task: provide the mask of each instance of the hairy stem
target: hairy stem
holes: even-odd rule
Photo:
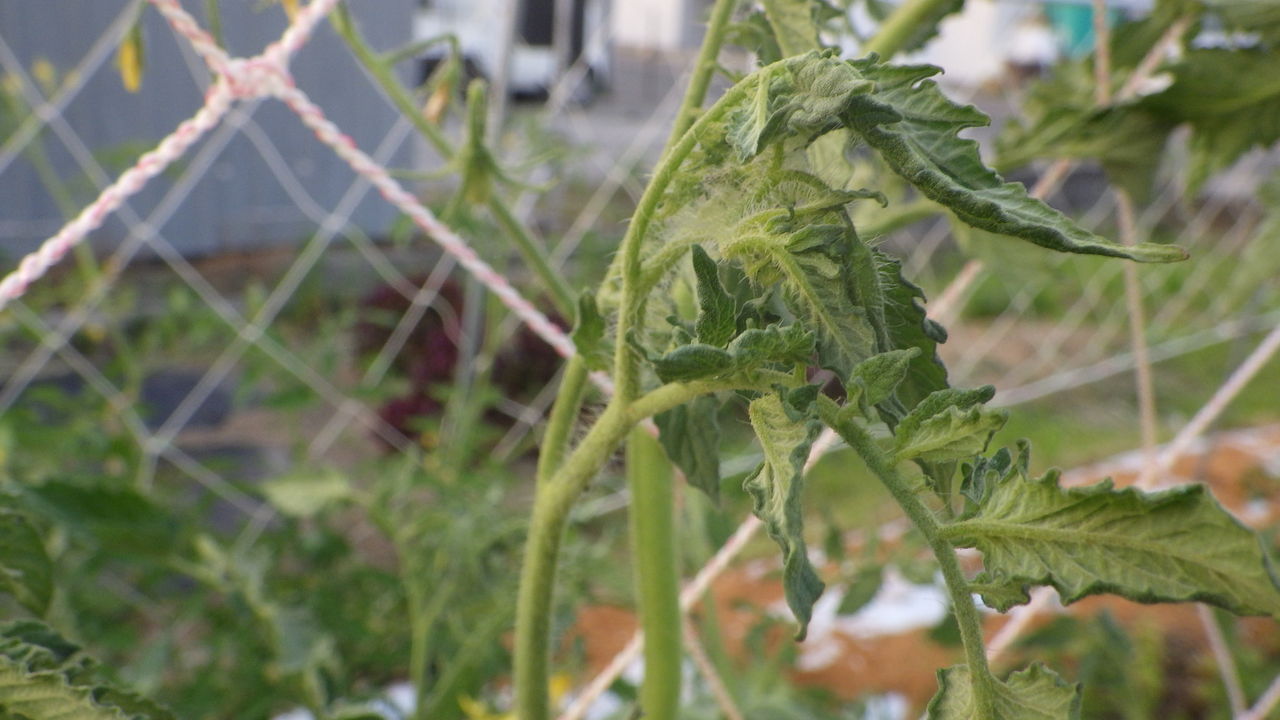
[[[550,619],[558,553],[570,511],[574,502],[590,481],[617,449],[629,431],[642,420],[711,392],[736,389],[766,389],[780,381],[789,382],[789,378],[779,373],[756,372],[749,376],[730,377],[722,380],[667,384],[642,396],[625,408],[615,397],[580,443],[547,481],[538,486],[528,533],[517,601],[515,652],[515,709],[519,720],[546,720],[549,714],[548,677]]]
[[[890,458],[881,450],[872,436],[855,422],[841,421],[838,415],[838,406],[828,398],[819,396],[819,409],[823,420],[839,434],[859,455],[867,466],[881,481],[926,540],[937,559],[950,597],[959,628],[968,666],[977,720],[995,720],[994,691],[995,679],[990,672],[983,645],[981,622],[953,546],[943,536],[933,515],[899,473]]]
[[[588,368],[580,355],[575,355],[567,361],[551,411],[539,451],[537,467],[537,480],[540,485],[546,483],[560,466],[566,452],[570,434],[580,411],[586,383],[589,375]]]
[[[628,336],[643,307],[644,299],[642,269],[639,256],[641,247],[654,213],[680,166],[697,145],[701,134],[747,94],[773,66],[768,66],[733,86],[687,130],[673,146],[669,147],[641,199],[622,242],[619,253],[623,290],[616,335],[621,340],[617,343],[614,362],[614,375],[619,398],[625,403],[631,401],[639,391],[637,357],[626,342],[622,341]]]
[[[887,59],[899,52],[924,21],[953,0],[907,0],[883,21],[877,31],[863,47],[864,54],[877,53],[883,58]]]
[[[549,716],[548,674],[550,621],[557,559],[569,512],[580,492],[613,453],[629,428],[625,415],[617,402],[609,405],[587,435],[551,480],[538,486],[533,509],[522,567],[517,604],[514,670],[517,717],[521,720],[546,720]]]
[[[673,475],[669,461],[657,440],[642,427],[638,426],[631,430],[627,440],[626,474],[631,495],[630,526],[635,595],[644,635],[644,678],[640,696],[640,705],[646,718],[653,720],[673,720],[677,717],[681,684],[682,649],[681,644],[681,616],[678,597],[678,563],[675,545]]]

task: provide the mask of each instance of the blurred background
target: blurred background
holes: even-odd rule
[[[246,99],[0,315],[0,506],[28,513],[54,568],[43,604],[3,597],[4,619],[38,616],[97,659],[95,673],[157,699],[183,718],[332,717],[507,718],[511,608],[537,445],[559,370],[558,356],[276,99]],[[942,65],[945,92],[992,115],[992,126],[973,130],[989,162],[1099,234],[1175,243],[1191,251],[1188,263],[1138,269],[1135,288],[1146,317],[1136,351],[1121,262],[1052,254],[968,230],[909,197],[876,242],[899,257],[951,335],[941,352],[957,387],[991,382],[1014,415],[996,442],[1031,439],[1035,471],[1062,466],[1075,481],[1133,480],[1146,456],[1135,367],[1154,377],[1149,432],[1160,443],[1181,438],[1159,483],[1201,482],[1272,544],[1280,463],[1280,362],[1256,348],[1280,320],[1280,186],[1275,179],[1280,91],[1263,71],[1239,82],[1255,103],[1228,106],[1244,139],[1206,161],[1203,136],[1228,120],[1165,110],[1157,101],[1184,76],[1124,55],[1124,44],[1182,23],[1175,2],[1105,2],[1126,115],[1097,114],[1086,83],[1096,47],[1090,3],[971,0],[901,59]],[[292,77],[324,114],[564,329],[573,312],[523,259],[531,246],[574,292],[599,282],[662,148],[693,64],[710,4],[704,0],[347,0],[291,59]],[[944,597],[918,538],[898,526],[892,502],[838,446],[811,470],[808,528],[829,585],[805,644],[792,644],[772,543],[756,538],[690,614],[687,718],[916,718],[935,689],[934,669],[960,654]],[[205,102],[212,74],[191,43],[143,0],[0,0],[0,266],[9,273]],[[1040,657],[1086,685],[1085,718],[1234,718],[1280,674],[1280,639],[1271,623],[1198,614],[1195,608],[1092,601],[1047,611],[1012,644],[1007,665]],[[567,707],[625,646],[634,628],[625,537],[626,485],[611,467],[583,498],[567,544],[559,596],[557,701]],[[685,492],[681,505],[685,578],[704,566],[750,512],[740,481],[758,460],[737,405],[722,415],[726,435],[722,505]],[[280,36],[304,2],[186,0],[180,4],[233,56],[252,56]],[[1249,39],[1206,3],[1188,3],[1187,41],[1161,64],[1201,52],[1274,52],[1266,27]],[[888,0],[835,2],[824,38],[851,57],[896,4]],[[749,39],[754,4],[743,2],[716,87],[757,64]],[[581,717],[628,718],[640,666],[626,667]],[[1191,437],[1178,435],[1248,359],[1253,373]],[[473,79],[487,82],[487,104],[463,99]]]

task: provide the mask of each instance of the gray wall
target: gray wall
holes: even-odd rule
[[[112,58],[90,78],[62,115],[114,178],[140,150],[149,149],[201,106],[207,76],[182,46],[155,9],[145,8],[146,69],[140,93],[124,92]],[[316,227],[285,192],[248,136],[243,132],[232,139],[177,212],[159,230],[188,257],[301,243]],[[326,23],[321,25],[309,44],[295,58],[291,66],[299,86],[367,152],[372,152],[398,117]],[[128,0],[0,0],[0,35],[29,70],[38,57],[51,61],[62,74],[75,66],[126,5]],[[252,118],[316,202],[327,210],[332,209],[355,176],[278,101],[269,98],[259,105]],[[8,267],[58,229],[63,221],[57,207],[26,157],[19,157],[0,176],[0,267]],[[224,41],[234,55],[254,54],[281,34],[286,22],[280,8],[257,0],[221,0]],[[389,49],[410,41],[413,0],[347,0],[351,10],[375,48]],[[39,137],[58,173],[73,189],[77,211],[97,194],[57,135],[46,129]],[[174,167],[157,178],[130,203],[145,218],[184,173],[207,138]],[[385,231],[397,214],[375,194],[362,203],[352,217],[354,225],[375,236]],[[109,251],[128,235],[124,222],[112,217],[90,240],[99,251]],[[203,23],[203,0],[184,0],[184,5]],[[12,117],[0,120],[0,146],[12,131]],[[407,143],[389,164],[405,166],[410,156]]]

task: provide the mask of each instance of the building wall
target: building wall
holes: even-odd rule
[[[276,100],[239,106],[252,116],[244,131],[233,136],[179,208],[157,228],[187,257],[302,243],[317,227],[272,173],[266,159],[273,155],[296,176],[297,186],[323,211],[333,210],[355,175]],[[93,74],[61,116],[114,178],[139,151],[150,148],[200,107],[208,77],[202,65],[152,8],[144,9],[146,69],[139,93],[126,93],[111,61]],[[0,0],[0,37],[28,70],[40,59],[53,64],[61,75],[73,69],[127,4],[127,0]],[[291,64],[299,86],[366,151],[373,151],[398,117],[327,25],[323,24]],[[58,230],[65,219],[25,155],[0,173],[0,260],[8,264]],[[249,0],[221,2],[225,42],[232,54],[253,54],[280,35],[286,23],[280,7]],[[391,48],[409,41],[413,0],[350,0],[349,7],[375,47]],[[48,129],[40,135],[42,147],[80,208],[96,196],[96,190],[62,140]],[[220,132],[216,130],[129,203],[144,218],[154,212],[197,161],[200,151]],[[386,231],[397,213],[376,196],[365,200],[351,217],[355,226],[374,236]],[[108,252],[127,236],[126,224],[114,216],[90,240],[97,249]],[[184,0],[184,4],[200,21],[204,19],[202,0]],[[390,162],[404,165],[409,155],[407,144]]]

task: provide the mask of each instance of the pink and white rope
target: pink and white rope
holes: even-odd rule
[[[577,352],[569,336],[520,294],[507,278],[481,259],[461,237],[441,221],[323,114],[322,110],[297,88],[287,66],[291,56],[307,42],[316,25],[340,0],[317,0],[306,5],[283,35],[256,57],[231,58],[176,0],[149,0],[177,33],[188,40],[216,77],[206,94],[204,106],[109,186],[81,214],[21,261],[18,267],[0,282],[0,310],[23,293],[128,199],[181,156],[224,117],[234,101],[275,96],[293,110],[316,137],[377,188],[384,198],[405,214],[490,291],[525,324],[564,357]],[[604,375],[596,374],[592,379],[606,391],[612,386]]]

